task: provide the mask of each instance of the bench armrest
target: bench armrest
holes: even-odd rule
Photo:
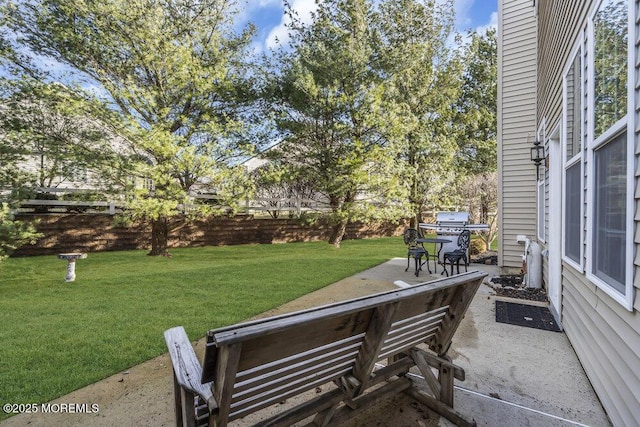
[[[165,340],[168,348],[172,363],[175,380],[181,388],[199,396],[207,403],[210,412],[212,412],[218,407],[211,390],[211,383],[201,384],[202,368],[185,331],[182,326],[169,329],[164,332]]]

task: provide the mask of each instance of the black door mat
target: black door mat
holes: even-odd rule
[[[547,307],[513,303],[502,301],[496,301],[496,322],[509,324],[539,329],[551,331],[560,332],[561,330],[558,326],[553,316]]]

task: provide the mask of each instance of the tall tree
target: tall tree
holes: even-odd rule
[[[329,218],[333,228],[328,242],[339,247],[349,220],[377,217],[392,217],[398,214],[398,202],[403,199],[394,169],[394,159],[385,148],[386,141],[381,130],[385,127],[382,107],[380,101],[381,89],[379,72],[374,68],[377,40],[371,25],[374,11],[369,0],[326,0],[319,3],[311,24],[305,25],[293,18],[291,28],[291,46],[275,54],[275,79],[266,99],[274,114],[275,122],[284,140],[271,153],[295,168],[299,174],[314,184],[317,191],[322,194],[331,207]]]
[[[464,52],[464,67],[462,92],[457,104],[457,113],[455,121],[458,127],[458,164],[465,173],[471,175],[494,172],[497,168],[496,142],[497,134],[497,42],[495,29],[490,29],[484,34],[470,33],[471,40]]]
[[[455,137],[453,126],[454,105],[460,94],[461,80],[461,64],[457,54],[450,46],[450,42],[455,38],[453,0],[437,2],[429,0],[383,0],[380,5],[377,23],[381,37],[378,59],[385,81],[385,98],[391,122],[395,124],[391,129],[393,133],[392,139],[403,163],[403,182],[408,192],[413,225],[421,221],[421,212],[427,208],[441,205],[447,202],[445,195],[455,179],[453,165],[455,153]]]
[[[477,205],[478,215],[476,220],[482,223],[495,223],[491,216],[496,211],[497,165],[497,42],[495,29],[490,29],[484,34],[470,33],[470,42],[464,51],[465,55],[462,93],[457,104],[456,122],[458,138],[458,150],[456,160],[462,188],[459,194],[464,194],[468,188],[481,188],[475,194],[477,198],[473,203]],[[495,233],[493,229],[487,240],[489,245]]]
[[[199,185],[207,185],[215,189],[221,204],[234,206],[246,183],[238,168],[230,166],[230,160],[248,150],[249,146],[241,137],[243,100],[246,96],[244,58],[253,33],[253,26],[235,34],[232,20],[236,6],[236,0],[27,0],[10,3],[1,10],[4,18],[0,51],[9,53],[6,57],[42,80],[52,80],[45,69],[47,62],[43,60],[29,60],[35,56],[63,65],[74,81],[85,86],[96,85],[94,92],[85,91],[90,102],[106,104],[110,113],[101,117],[125,140],[131,143],[144,161],[139,164],[138,173],[154,182],[151,188],[140,188],[131,197],[130,209],[135,216],[148,219],[152,222],[152,255],[166,255],[170,217],[179,213],[178,207],[194,204],[188,193]],[[15,55],[24,50],[29,55]]]

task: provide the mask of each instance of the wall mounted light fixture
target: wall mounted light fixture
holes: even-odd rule
[[[537,140],[533,142],[533,147],[531,147],[531,161],[535,162],[536,168],[536,177],[540,176],[539,175],[539,167],[542,162],[545,161],[545,151],[544,144]]]

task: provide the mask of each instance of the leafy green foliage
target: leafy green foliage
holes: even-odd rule
[[[470,33],[471,41],[465,51],[462,93],[456,106],[455,124],[457,133],[457,150],[456,163],[458,178],[456,193],[460,197],[455,201],[468,207],[473,221],[490,225],[490,231],[481,235],[488,247],[497,235],[497,118],[497,43],[495,30],[489,30],[484,34]]]
[[[453,127],[454,105],[460,95],[462,64],[457,52],[450,47],[450,40],[458,38],[453,26],[454,14],[452,1],[439,2],[414,0],[388,0],[381,3],[378,24],[382,42],[379,48],[380,65],[385,79],[385,98],[393,124],[392,140],[399,157],[403,161],[402,181],[409,195],[411,217],[420,222],[420,213],[427,208],[445,204],[456,175],[454,168],[455,146],[455,136]]]
[[[497,168],[497,44],[496,30],[489,30],[484,34],[470,33],[471,41],[465,50],[465,55],[462,93],[457,104],[457,114],[454,119],[458,132],[458,146],[457,163],[463,175],[473,175],[494,172]]]
[[[272,84],[267,93],[268,103],[283,141],[270,153],[309,182],[331,207],[330,218],[335,226],[329,242],[337,246],[341,241],[347,221],[374,217],[393,218],[402,213],[400,201],[404,200],[403,187],[399,185],[395,153],[385,148],[385,113],[381,100],[383,79],[375,65],[379,38],[372,24],[377,17],[371,2],[363,0],[349,1],[330,0],[320,3],[312,23],[305,25],[294,19],[291,28],[291,46],[276,53],[272,69]]]
[[[16,249],[25,244],[34,244],[37,239],[43,235],[37,232],[33,224],[15,220],[8,203],[2,203],[0,206],[0,261],[2,261]]]
[[[213,187],[223,203],[233,206],[244,192],[247,183],[230,161],[252,150],[242,136],[244,124],[242,118],[249,92],[244,61],[254,29],[249,27],[239,34],[234,34],[232,18],[236,1],[228,0],[133,1],[123,0],[88,2],[81,0],[35,0],[8,4],[2,11],[5,18],[2,45],[11,46],[5,60],[12,61],[43,81],[54,77],[37,65],[45,62],[30,61],[29,56],[51,60],[64,66],[75,82],[95,85],[97,90],[84,92],[88,102],[105,107],[91,112],[101,112],[99,119],[108,124],[112,131],[130,144],[137,153],[138,165],[133,174],[154,182],[153,188],[139,188],[131,194],[131,208],[134,215],[163,223],[167,216],[179,214],[178,205],[206,208],[189,199],[189,193],[199,185]],[[166,238],[154,238],[153,254],[165,254]],[[26,49],[30,55],[13,55],[20,49]],[[10,31],[20,36],[12,37]]]

